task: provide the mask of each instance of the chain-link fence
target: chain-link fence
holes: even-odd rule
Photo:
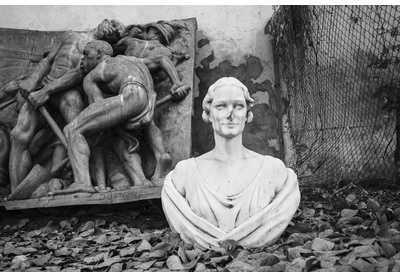
[[[396,171],[394,156],[396,145],[396,97],[399,86],[400,62],[400,6],[278,6],[271,21],[271,32],[274,37],[274,43],[282,96],[288,103],[288,118],[291,136],[296,153],[288,162],[289,166],[296,168],[301,182],[312,184],[334,183],[344,180],[357,181],[376,178],[394,179]]]

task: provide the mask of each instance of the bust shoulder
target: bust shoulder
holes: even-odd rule
[[[173,183],[178,191],[180,192],[182,196],[185,196],[185,185],[187,182],[187,176],[189,164],[189,159],[185,160],[183,160],[177,163],[174,170],[173,170],[171,178]]]
[[[265,164],[265,167],[270,167],[272,168],[273,178],[273,182],[276,186],[275,191],[278,192],[282,189],[285,183],[288,176],[288,169],[282,160],[278,158],[267,155],[265,157],[268,161],[269,162]]]
[[[270,165],[272,164],[274,168],[274,171],[282,171],[287,169],[284,163],[281,159],[268,155],[266,155],[265,154],[264,159],[267,159],[269,161]]]

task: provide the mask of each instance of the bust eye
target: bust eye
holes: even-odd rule
[[[226,107],[226,105],[224,104],[218,104],[217,106],[216,104],[216,109],[220,110]]]

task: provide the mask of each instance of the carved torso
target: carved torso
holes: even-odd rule
[[[104,93],[115,95],[119,93],[120,88],[125,84],[132,81],[135,81],[140,83],[148,89],[150,90],[154,90],[153,82],[150,73],[148,69],[141,60],[134,57],[130,57],[119,55],[118,57],[112,58],[107,59],[100,64],[96,69],[96,70],[91,73],[95,81],[97,80],[100,87]]]
[[[83,50],[87,43],[93,40],[93,36],[84,33],[70,32],[65,35],[62,40],[61,45],[54,59],[49,76],[50,77],[55,79],[60,77],[64,75],[68,70],[79,67],[83,52]]]
[[[153,58],[157,55],[162,55],[166,56],[170,58],[172,57],[172,52],[166,47],[159,42],[155,40],[147,41],[134,38],[130,38],[125,41],[127,48],[125,52],[125,55],[132,56],[140,58],[149,58],[149,59]]]

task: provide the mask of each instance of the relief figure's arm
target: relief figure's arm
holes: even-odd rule
[[[170,92],[172,96],[174,101],[179,101],[183,99],[188,95],[190,88],[189,86],[185,86],[181,81],[175,66],[169,57],[163,55],[158,57],[154,60],[160,69],[165,72],[166,75],[170,78],[172,85]]]
[[[42,88],[41,91],[50,96],[53,94],[58,93],[76,86],[82,84],[85,74],[78,68],[73,68],[65,73],[64,75],[59,78],[54,80]]]
[[[70,89],[82,83],[84,77],[84,73],[78,68],[75,68],[70,70],[61,77],[55,80],[46,85],[41,89],[37,91],[31,93],[28,98],[29,102],[36,108],[41,106],[48,101],[51,95],[57,93],[62,92],[68,89]]]
[[[29,93],[33,91],[39,87],[42,80],[50,71],[51,67],[58,52],[61,47],[61,45],[58,46],[53,48],[47,56],[46,58],[42,59],[28,78],[24,79],[19,82],[19,86],[21,91],[21,93],[26,99],[29,94]]]
[[[83,88],[85,93],[88,97],[89,104],[90,104],[104,98],[103,93],[98,84],[102,81],[102,74],[100,74],[100,69],[96,68],[90,72],[84,79],[83,84]]]

